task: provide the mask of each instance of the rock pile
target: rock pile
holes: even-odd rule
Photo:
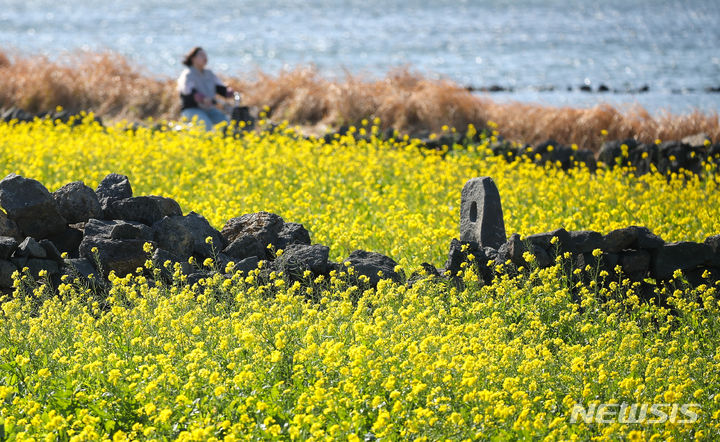
[[[697,285],[720,281],[720,235],[709,236],[703,243],[687,242],[676,242],[668,243],[645,227],[633,226],[614,230],[605,235],[592,231],[567,231],[561,228],[550,232],[531,235],[523,239],[517,234],[513,234],[505,241],[498,245],[496,233],[505,231],[499,194],[492,180],[485,177],[470,180],[463,189],[461,207],[471,206],[480,201],[485,204],[485,210],[476,209],[483,215],[461,212],[461,240],[453,239],[449,248],[449,254],[444,271],[456,276],[470,255],[482,273],[483,278],[490,283],[494,271],[487,264],[492,260],[496,265],[507,264],[512,268],[535,266],[544,268],[555,265],[557,255],[570,256],[566,260],[569,265],[568,271],[589,267],[598,272],[605,271],[617,281],[617,270],[633,281],[645,281],[648,277],[658,282],[670,280],[676,271],[681,271],[690,284]],[[529,263],[527,252],[534,256]],[[485,233],[471,235],[472,231]]]
[[[720,166],[720,143],[712,144],[704,133],[687,137],[680,141],[668,141],[657,144],[644,144],[632,139],[608,141],[603,144],[596,157],[594,153],[588,149],[576,149],[553,140],[548,140],[535,146],[526,145],[519,147],[505,141],[494,142],[490,147],[494,154],[500,155],[509,160],[519,157],[530,158],[535,164],[543,166],[548,164],[558,166],[564,170],[569,170],[577,164],[584,164],[592,173],[599,167],[613,168],[619,166],[632,166],[637,176],[651,172],[653,165],[661,174],[676,173],[682,170],[698,174],[702,172],[705,164],[709,162]]]
[[[632,139],[604,143],[598,155],[598,160],[610,167],[614,167],[618,165],[627,166],[633,166],[637,175],[649,173],[653,165],[661,174],[676,173],[685,170],[696,174],[702,172],[705,163],[710,162],[720,165],[720,143],[711,144],[709,137],[703,134],[696,135],[687,137],[680,141],[668,141],[657,144],[644,144]]]
[[[496,264],[509,263],[516,268],[523,266],[528,269],[532,264],[544,268],[554,265],[557,256],[569,253],[571,269],[583,269],[589,265],[592,269],[603,270],[617,280],[617,270],[633,281],[643,281],[648,278],[658,281],[666,281],[672,278],[676,270],[680,270],[688,281],[694,285],[713,283],[720,280],[720,235],[709,236],[704,243],[686,242],[667,242],[644,227],[631,226],[612,231],[605,235],[594,231],[567,231],[561,228],[550,232],[531,235],[523,239],[517,234],[512,234],[508,240],[497,249],[470,242],[452,241],[445,269],[456,275],[469,254],[482,270],[492,259]],[[533,255],[533,263],[527,261],[526,251]],[[483,276],[490,278],[492,273],[489,269]]]
[[[378,253],[356,250],[340,263],[330,261],[328,246],[312,244],[309,232],[301,224],[285,221],[278,215],[266,212],[252,213],[229,219],[219,232],[205,218],[195,212],[183,213],[178,203],[170,198],[152,195],[134,196],[128,177],[116,174],[106,175],[95,191],[81,182],[72,182],[51,193],[38,181],[11,174],[0,181],[0,234],[0,289],[7,291],[13,287],[13,272],[25,269],[35,278],[43,272],[57,285],[64,274],[86,278],[97,274],[95,281],[102,286],[111,271],[120,276],[141,270],[149,257],[145,244],[150,243],[155,267],[163,269],[167,262],[178,264],[191,283],[216,272],[223,273],[230,262],[235,264],[232,271],[248,272],[259,267],[267,271],[280,270],[291,280],[302,280],[308,271],[314,277],[353,266],[358,283],[374,287],[383,277],[401,282],[394,260]],[[668,243],[644,227],[632,226],[615,230],[605,235],[598,232],[559,229],[522,238],[517,234],[506,237],[499,191],[490,177],[469,180],[462,192],[460,227],[460,240],[452,239],[446,264],[442,273],[430,264],[422,265],[429,275],[454,278],[467,262],[477,265],[485,282],[490,282],[498,265],[511,272],[522,266],[550,267],[561,254],[569,271],[589,266],[599,272],[603,270],[614,277],[620,272],[634,281],[668,281],[679,269],[691,284],[697,285],[720,280],[720,235],[710,236],[704,243],[684,242]],[[211,258],[217,265],[213,268],[190,265],[191,257],[199,263]],[[163,270],[160,277],[170,278],[169,271]],[[492,259],[495,269],[488,266]]]
[[[500,137],[488,146],[493,154],[512,161],[518,158],[527,158],[539,166],[552,165],[568,171],[581,163],[594,173],[598,167],[614,168],[618,165],[634,166],[636,176],[650,172],[652,164],[661,173],[666,174],[683,170],[694,173],[701,173],[705,163],[710,162],[720,166],[720,143],[712,144],[710,138],[702,133],[684,138],[680,141],[668,141],[658,144],[643,144],[634,139],[608,141],[603,144],[597,155],[590,149],[572,147],[551,139],[536,145],[517,145]],[[475,136],[468,138],[460,133],[444,134],[432,139],[428,133],[419,134],[419,147],[423,149],[444,151],[451,150],[456,146],[477,145],[490,135],[485,132],[477,132]],[[326,143],[331,143],[348,133],[348,128],[344,127],[327,134],[323,138]],[[397,137],[397,133],[390,129],[380,136],[385,139]],[[364,137],[355,134],[355,139]]]
[[[235,263],[234,271],[249,271],[257,268],[260,261],[268,262],[264,269],[284,271],[289,278],[301,279],[307,269],[316,276],[345,268],[345,264],[329,261],[329,247],[311,243],[310,234],[301,224],[286,222],[278,215],[266,212],[253,213],[230,219],[219,232],[202,216],[192,211],[184,215],[178,203],[170,198],[159,196],[134,196],[128,177],[116,174],[106,176],[95,191],[81,182],[72,182],[51,193],[38,181],[11,174],[0,181],[0,239],[0,289],[9,290],[12,286],[12,273],[26,267],[35,278],[43,269],[56,285],[63,274],[80,275],[86,278],[91,274],[106,278],[112,270],[120,277],[142,268],[149,256],[144,244],[150,243],[154,252],[151,259],[161,268],[168,261],[179,264],[191,283],[207,275],[212,270],[188,264],[192,256],[198,263],[212,257],[221,273],[231,261]],[[393,260],[380,254],[358,250],[351,253],[343,262],[354,267],[357,275],[366,275],[371,285],[378,284],[380,271],[383,277],[399,280]],[[285,252],[276,259],[275,252],[280,248]]]
[[[59,121],[66,124],[72,122],[73,125],[78,125],[82,123],[83,117],[82,113],[75,113],[64,110],[59,110],[55,109],[41,112],[34,114],[18,107],[12,107],[0,110],[0,121],[8,123],[14,121],[21,123],[26,123],[31,122],[35,119],[48,119],[54,121]],[[102,125],[102,119],[96,115],[93,120]]]

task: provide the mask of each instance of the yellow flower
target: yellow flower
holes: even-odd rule
[[[117,380],[120,378],[121,374],[120,370],[116,369],[111,369],[108,374],[108,381],[113,384],[116,384]]]
[[[667,241],[702,241],[717,232],[720,198],[715,162],[704,163],[702,176],[650,172],[639,177],[628,170],[538,167],[529,160],[491,154],[503,128],[490,124],[472,136],[479,143],[447,152],[418,151],[418,142],[403,134],[392,141],[356,139],[357,128],[327,144],[281,123],[273,130],[244,131],[238,138],[203,132],[154,130],[36,122],[28,124],[0,124],[0,152],[7,169],[38,179],[53,191],[80,175],[95,187],[107,169],[129,174],[137,195],[161,194],[174,198],[184,210],[202,213],[214,229],[222,229],[228,219],[264,210],[280,214],[286,222],[303,223],[315,243],[329,245],[330,272],[284,273],[274,258],[241,276],[225,265],[226,275],[205,267],[201,284],[189,284],[180,262],[166,267],[169,278],[110,270],[108,285],[67,276],[56,292],[17,270],[13,291],[0,299],[3,331],[0,346],[0,399],[7,438],[20,440],[47,436],[81,440],[126,439],[355,439],[369,434],[383,440],[526,438],[529,433],[543,439],[621,438],[666,439],[711,438],[720,413],[710,388],[720,383],[718,345],[708,334],[720,320],[719,285],[708,270],[704,279],[654,284],[652,270],[639,282],[620,276],[587,265],[576,278],[568,265],[576,256],[563,250],[552,266],[516,272],[513,267],[464,265],[461,278],[426,279],[410,276],[424,261],[437,267],[446,262],[449,238],[456,237],[461,188],[470,176],[491,175],[500,189],[507,231],[526,236],[563,227],[568,231],[593,230],[603,234],[628,225],[644,225]],[[701,424],[634,426],[570,424],[569,415],[576,403],[681,403],[697,401]],[[401,283],[388,279],[373,287],[345,258],[357,249],[376,251],[395,258]],[[69,391],[76,406],[69,414],[61,402],[42,399],[60,395]],[[100,419],[121,410],[141,415],[131,422]],[[482,256],[465,244],[464,253]]]
[[[158,421],[161,423],[166,423],[169,419],[173,413],[171,409],[169,408],[164,408],[158,415]]]
[[[143,410],[146,415],[152,415],[156,410],[157,409],[155,405],[151,402],[144,405]]]
[[[576,357],[572,360],[571,365],[571,371],[576,373],[583,372],[585,366],[585,362],[584,358],[580,357]]]

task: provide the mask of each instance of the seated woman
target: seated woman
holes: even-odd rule
[[[178,89],[182,102],[181,115],[189,120],[196,116],[198,124],[203,124],[207,130],[211,130],[213,126],[224,121],[228,123],[229,119],[225,114],[215,107],[216,102],[213,97],[217,94],[230,98],[234,92],[231,88],[225,86],[213,72],[206,68],[208,57],[204,50],[200,47],[195,47],[183,58],[183,64],[188,67],[183,70],[178,80]]]

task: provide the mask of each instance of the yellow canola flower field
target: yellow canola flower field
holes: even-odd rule
[[[590,283],[576,283],[560,256],[557,265],[541,270],[531,267],[514,276],[498,274],[491,285],[478,284],[478,269],[465,267],[462,284],[426,279],[410,287],[385,280],[376,289],[362,290],[348,283],[350,270],[292,283],[277,273],[235,273],[229,280],[219,274],[189,287],[177,272],[172,282],[150,284],[141,274],[113,279],[108,296],[100,296],[78,280],[66,279],[54,293],[49,284],[21,275],[13,294],[2,297],[0,324],[0,432],[11,440],[266,440],[529,439],[717,439],[720,435],[720,354],[717,347],[720,316],[717,286],[689,287],[680,275],[657,295],[666,300],[661,306],[638,298],[639,288],[626,280],[598,283],[605,276],[591,272]],[[308,226],[314,242],[329,245],[336,259],[357,247],[387,253],[410,271],[426,260],[441,266],[450,239],[457,234],[460,189],[468,178],[491,175],[500,188],[508,230],[526,235],[560,227],[603,231],[631,224],[645,225],[667,240],[697,240],[719,232],[717,182],[712,177],[632,177],[620,171],[591,174],[582,168],[568,173],[490,157],[483,146],[441,155],[422,153],[412,145],[345,138],[332,145],[297,138],[291,130],[246,135],[240,140],[196,133],[134,131],[85,125],[72,128],[40,122],[27,125],[0,125],[0,149],[4,173],[15,172],[41,181],[52,191],[73,179],[94,186],[110,171],[129,175],[136,194],[158,194],[177,198],[185,211],[196,210],[219,228],[227,218],[264,209]]]
[[[717,180],[671,179],[655,174],[635,178],[620,170],[592,175],[582,168],[568,173],[552,167],[547,170],[521,161],[510,163],[489,154],[486,147],[466,149],[445,155],[422,153],[413,144],[357,141],[350,135],[331,145],[299,139],[291,129],[267,133],[245,135],[242,139],[194,133],[160,132],[143,129],[128,131],[119,126],[103,129],[95,125],[54,126],[50,121],[18,126],[0,125],[0,156],[3,176],[12,172],[41,181],[51,192],[71,181],[82,180],[93,189],[106,174],[114,172],[129,176],[135,195],[158,194],[176,199],[186,213],[191,210],[203,215],[219,230],[228,218],[263,210],[276,213],[288,221],[303,223],[310,232],[313,242],[330,246],[332,258],[341,259],[357,247],[386,254],[409,267],[425,261],[442,266],[450,240],[459,235],[460,189],[470,177],[492,176],[500,191],[508,234],[516,232],[524,236],[564,227],[568,230],[596,230],[604,233],[628,225],[644,225],[667,241],[702,241],[708,236],[720,232],[720,194]],[[372,127],[360,128],[354,134],[378,132]]]

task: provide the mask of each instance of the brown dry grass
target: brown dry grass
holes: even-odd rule
[[[0,53],[0,106],[5,107],[17,106],[34,113],[52,109],[59,105],[71,111],[91,110],[100,115],[116,118],[144,119],[151,116],[168,115],[178,107],[171,82],[166,79],[154,79],[132,66],[126,58],[108,52],[98,53],[76,52],[62,56],[60,60],[52,61],[42,56],[25,57]]]
[[[715,141],[720,141],[719,115],[696,112],[685,115],[665,114],[653,117],[643,108],[637,107],[622,111],[610,105],[601,105],[588,109],[562,108],[520,103],[495,103],[491,99],[475,96],[451,81],[428,79],[407,69],[392,70],[384,79],[370,80],[347,73],[343,81],[331,81],[321,77],[314,68],[298,68],[272,75],[256,71],[251,77],[226,79],[230,85],[242,92],[246,103],[253,106],[267,106],[273,119],[301,125],[337,126],[343,124],[357,124],[364,119],[381,118],[383,128],[392,127],[404,133],[439,132],[444,124],[462,130],[470,123],[482,128],[489,120],[497,123],[501,133],[508,139],[534,144],[551,138],[566,144],[573,143],[596,150],[603,141],[602,130],[607,130],[607,139],[637,138],[641,141],[680,139],[703,131]],[[110,119],[176,118],[180,106],[173,78],[150,76],[116,53],[69,53],[53,61],[41,56],[25,57],[0,51],[0,108],[17,106],[34,113],[61,106],[72,111],[89,110]]]

